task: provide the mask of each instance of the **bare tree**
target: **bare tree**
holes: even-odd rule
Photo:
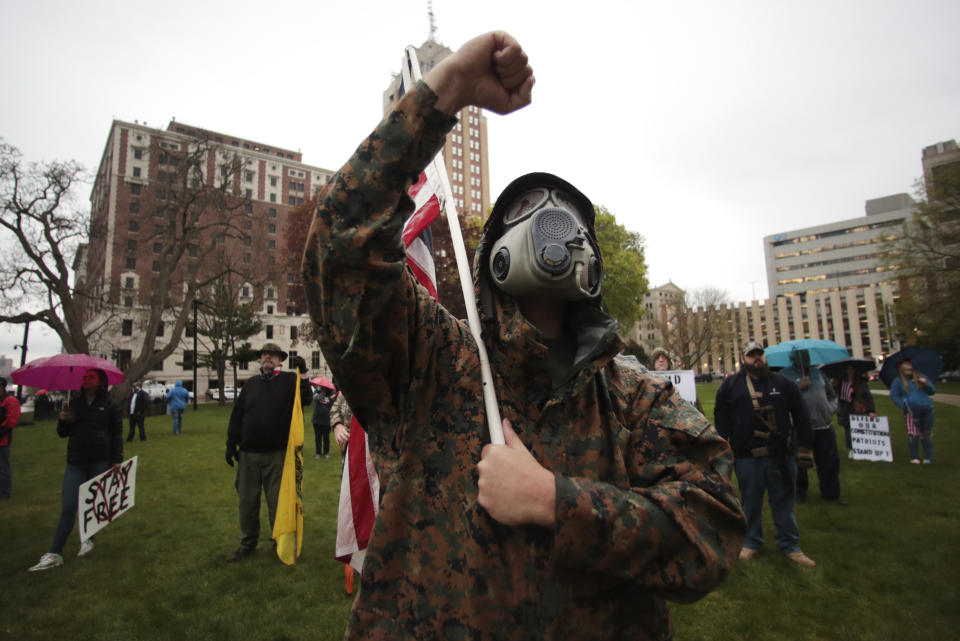
[[[89,301],[73,287],[72,265],[78,249],[89,236],[88,217],[74,202],[74,188],[88,179],[81,165],[73,161],[24,164],[20,151],[0,139],[0,227],[3,231],[0,241],[0,251],[4,258],[0,263],[0,321],[14,323],[41,322],[50,327],[58,336],[67,352],[89,352],[88,332],[84,328],[84,310]]]
[[[721,310],[721,306],[730,302],[730,296],[726,291],[713,287],[708,286],[688,291],[682,301],[663,304],[664,316],[656,322],[663,339],[663,346],[681,362],[675,365],[698,370],[703,357],[710,353],[714,345],[729,342],[732,338],[730,329]]]

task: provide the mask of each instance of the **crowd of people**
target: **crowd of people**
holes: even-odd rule
[[[761,517],[765,495],[771,507],[777,549],[802,567],[817,565],[801,548],[794,504],[807,496],[807,468],[816,465],[821,498],[842,506],[834,414],[838,414],[850,450],[850,416],[875,412],[868,386],[852,368],[843,380],[829,381],[798,351],[789,367],[773,373],[758,342],[742,346],[739,372],[726,378],[717,391],[712,423],[655,371],[673,368],[666,350],[654,351],[650,370],[623,355],[615,321],[602,308],[603,255],[595,232],[593,203],[570,182],[549,173],[530,173],[511,182],[496,201],[475,254],[474,281],[482,336],[498,394],[505,443],[492,443],[485,422],[482,367],[471,330],[428,295],[405,267],[399,232],[412,207],[406,189],[442,145],[460,110],[470,105],[507,114],[530,103],[534,76],[521,45],[506,33],[494,32],[474,38],[430,70],[376,128],[320,194],[304,253],[304,282],[310,317],[322,329],[320,344],[338,387],[311,386],[303,358],[282,369],[287,352],[268,342],[259,350],[260,368],[240,389],[227,426],[225,462],[235,468],[240,542],[228,560],[235,563],[253,554],[260,540],[261,496],[274,523],[294,400],[313,405],[315,458],[330,458],[330,432],[345,451],[353,413],[365,428],[381,480],[380,508],[348,626],[347,638],[493,638],[504,625],[532,626],[539,638],[670,638],[672,629],[667,600],[692,601],[715,589],[738,561],[754,560],[764,545]],[[50,548],[30,571],[58,567],[77,513],[77,487],[123,461],[122,409],[111,400],[103,370],[90,369],[80,392],[60,414],[56,432],[68,440],[59,519]],[[907,414],[913,462],[932,462],[933,385],[904,362],[890,393]],[[7,419],[0,423],[0,497],[9,496],[10,403],[1,396]],[[129,440],[145,440],[146,394],[136,385],[129,399]],[[180,433],[188,393],[179,381],[166,397],[175,435]],[[571,229],[569,242],[559,244],[540,231],[545,224]],[[92,537],[82,543],[79,556],[93,549]]]

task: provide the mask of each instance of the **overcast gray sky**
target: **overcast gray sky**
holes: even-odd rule
[[[767,234],[864,215],[864,200],[914,190],[923,146],[960,137],[959,4],[956,0],[737,1],[633,2],[606,0],[543,3],[497,0],[475,3],[434,0],[438,40],[454,49],[471,36],[498,27],[513,33],[527,49],[537,78],[533,105],[512,116],[488,115],[493,198],[516,175],[535,170],[555,172],[579,186],[594,202],[610,209],[622,225],[645,236],[651,286],[671,280],[687,290],[708,285],[727,290],[735,301],[767,297],[761,238]],[[162,129],[171,119],[301,151],[309,164],[336,170],[379,119],[382,95],[407,44],[421,44],[428,36],[427,1],[283,2],[170,0],[151,4],[107,1],[9,0],[0,3],[0,135],[30,160],[75,159],[96,170],[112,119],[137,120]],[[31,328],[30,358],[55,352],[60,344]],[[11,346],[21,340],[22,328],[0,327],[0,353],[20,359]]]

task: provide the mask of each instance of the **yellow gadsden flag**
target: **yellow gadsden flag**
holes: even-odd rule
[[[303,534],[303,522],[301,497],[303,472],[303,460],[302,455],[304,436],[303,415],[301,401],[299,369],[295,381],[296,389],[288,440],[273,532],[278,557],[287,565],[293,565],[300,554]]]

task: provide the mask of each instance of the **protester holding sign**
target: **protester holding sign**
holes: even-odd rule
[[[876,416],[874,400],[866,376],[866,372],[857,372],[853,365],[847,365],[844,378],[833,379],[833,385],[838,397],[838,405],[837,412],[838,420],[845,432],[845,443],[849,458],[853,458],[853,446],[851,436],[851,415],[866,415],[872,417]]]
[[[595,210],[589,199],[571,184],[549,173],[528,174],[512,182],[498,198],[476,251],[474,282],[484,344],[496,388],[505,444],[492,444],[486,422],[481,357],[470,328],[438,303],[406,267],[401,227],[414,206],[406,190],[443,145],[458,113],[469,106],[508,113],[529,104],[534,80],[525,52],[509,34],[494,32],[475,38],[432,68],[402,99],[320,194],[304,256],[304,281],[308,305],[325,357],[357,419],[367,428],[383,492],[347,634],[349,639],[667,639],[673,631],[666,600],[692,601],[712,591],[732,568],[742,541],[745,520],[731,484],[732,450],[707,421],[666,382],[620,354],[624,346],[615,321],[604,312],[599,298],[603,263],[594,227]]]
[[[67,463],[62,482],[61,515],[50,548],[29,571],[46,570],[63,564],[62,550],[77,520],[78,494],[81,484],[112,468],[119,473],[123,457],[121,409],[112,402],[107,390],[108,385],[106,372],[99,369],[89,369],[84,374],[80,394],[73,398],[68,408],[60,412],[57,431],[61,437],[68,438],[67,453]],[[93,548],[93,537],[82,542],[77,556],[83,556]]]

